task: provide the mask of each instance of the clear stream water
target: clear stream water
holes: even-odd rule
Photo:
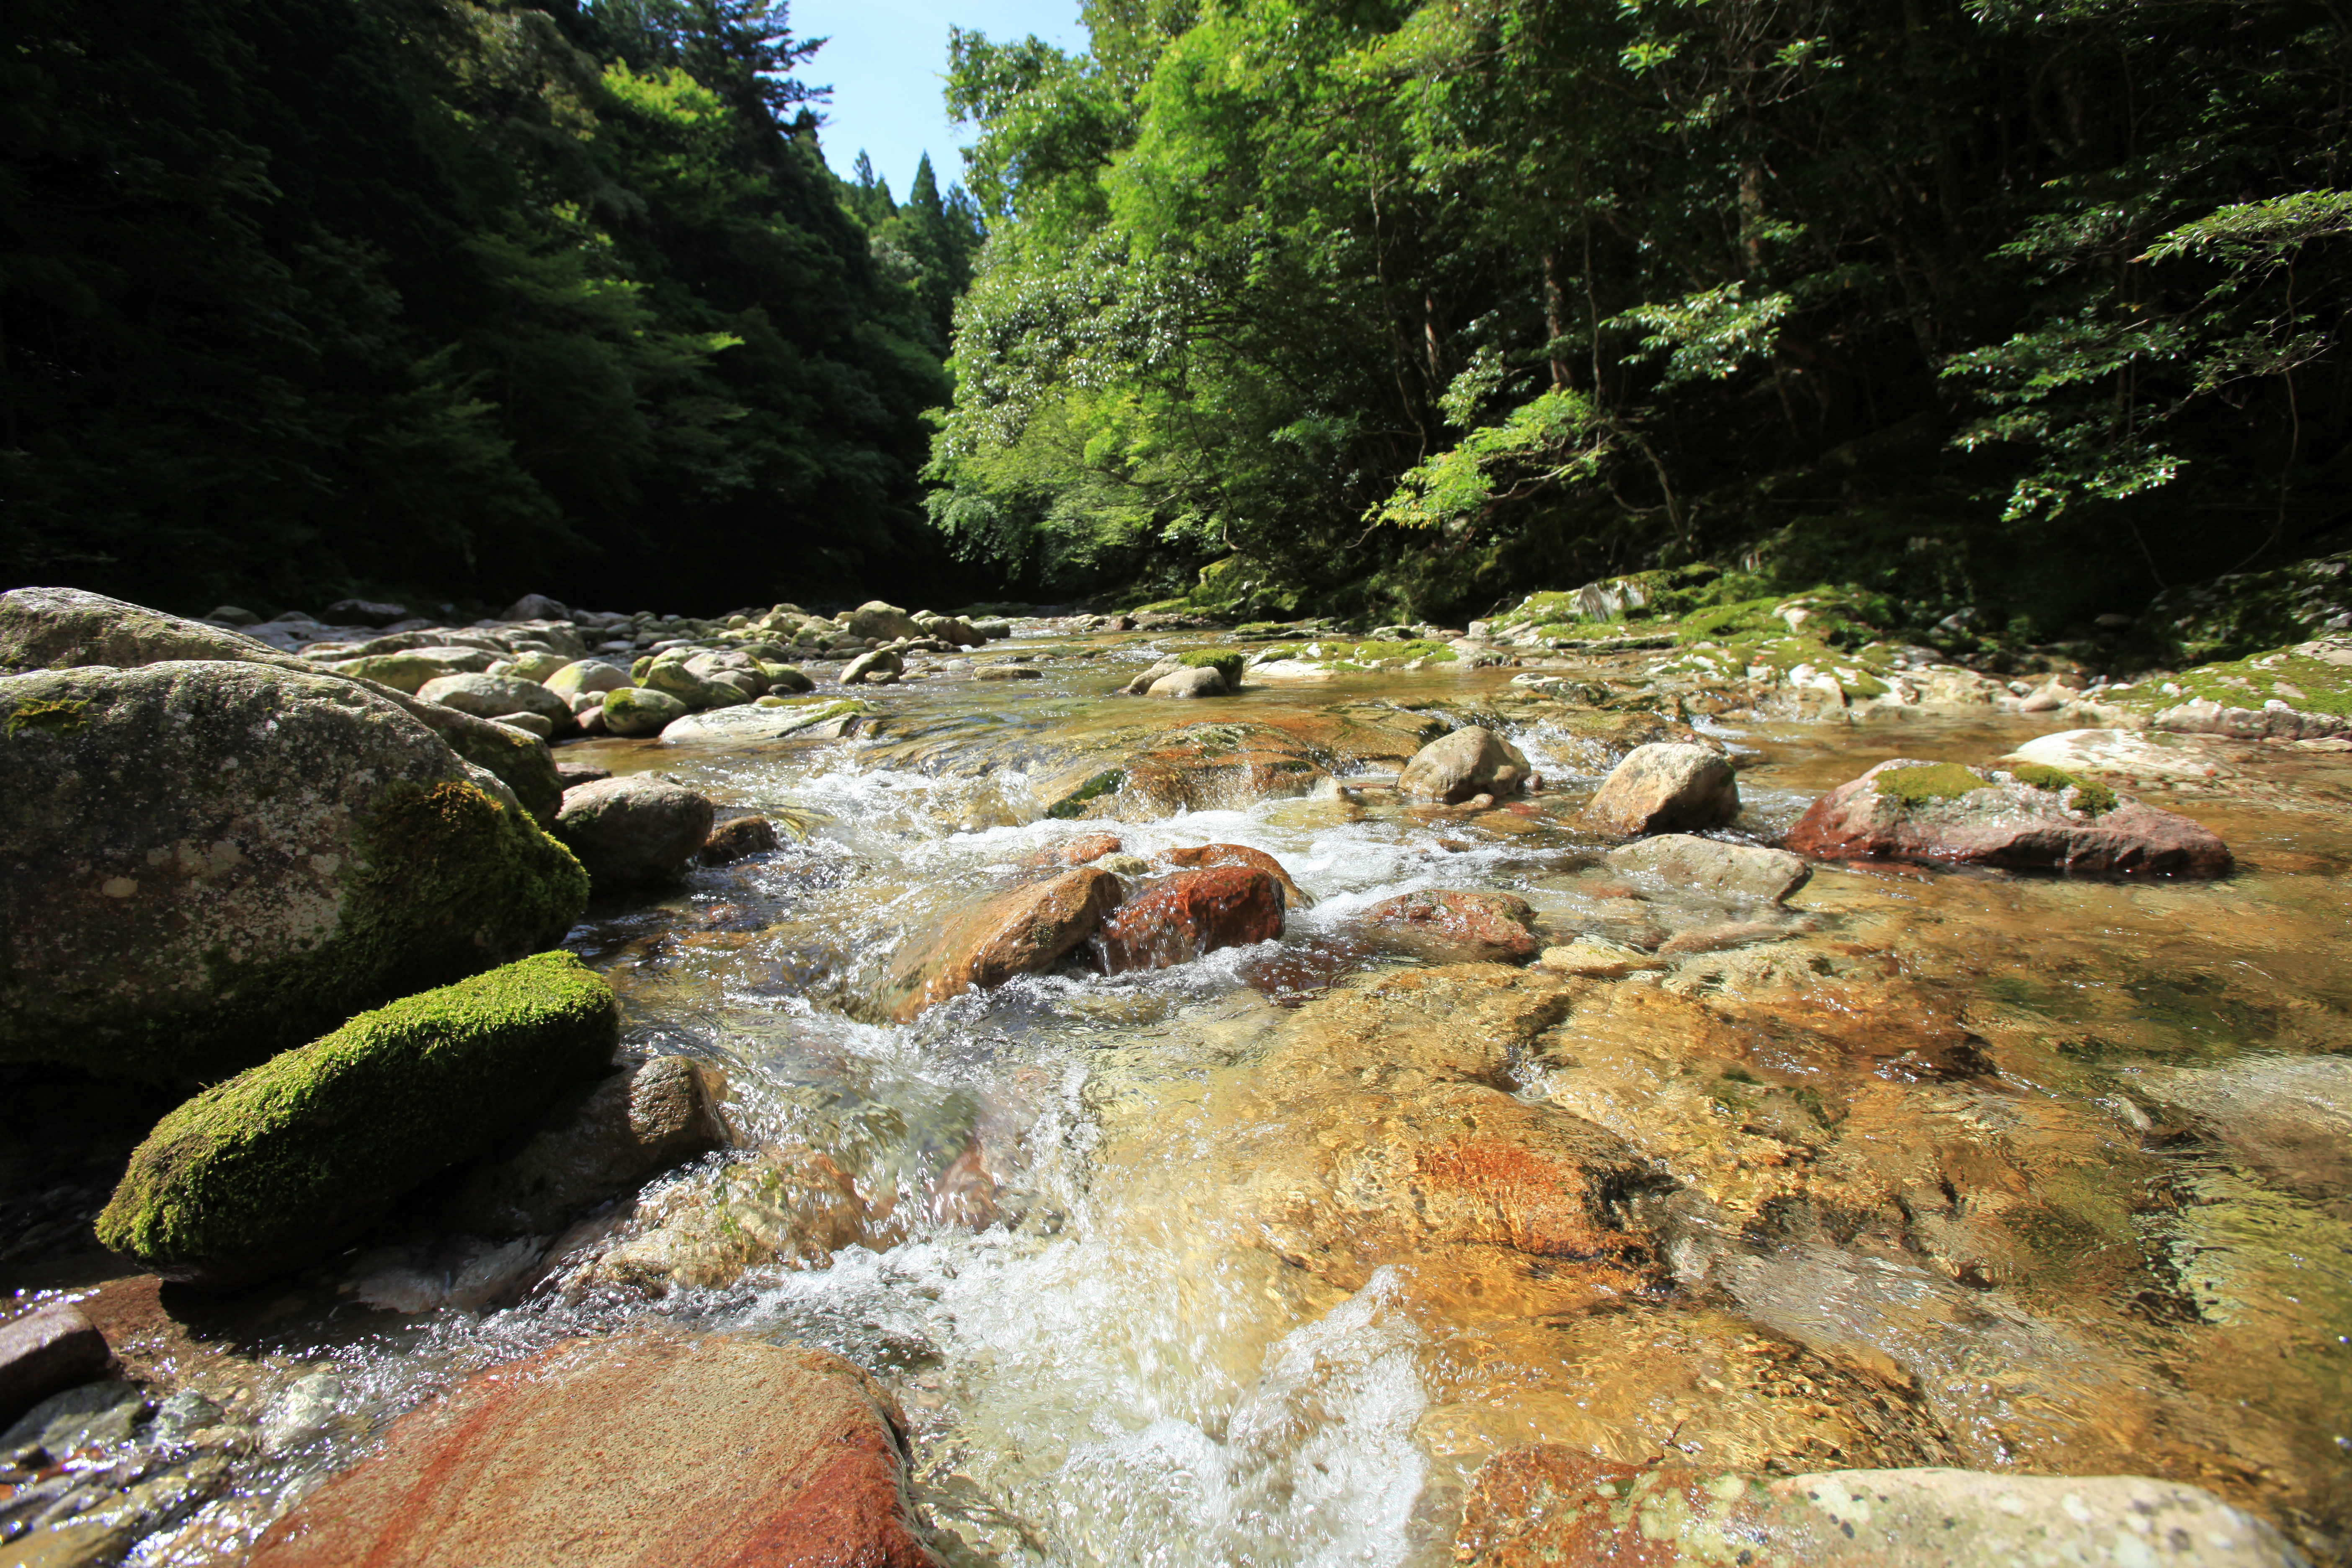
[[[1378,791],[1261,800],[1147,822],[1046,821],[1026,773],[884,766],[864,740],[679,747],[600,742],[562,754],[622,771],[657,767],[736,810],[774,814],[797,830],[781,853],[692,875],[668,897],[593,908],[568,941],[617,987],[634,1054],[689,1053],[728,1071],[740,1149],[655,1184],[686,1192],[761,1149],[819,1152],[853,1180],[875,1243],[660,1295],[545,1289],[502,1306],[545,1242],[499,1251],[424,1233],[395,1234],[239,1327],[236,1360],[182,1373],[228,1390],[277,1437],[236,1458],[238,1492],[137,1549],[137,1563],[225,1562],[306,1485],[365,1453],[388,1418],[470,1370],[650,1313],[684,1323],[827,1345],[883,1376],[909,1415],[919,1502],[962,1561],[1068,1564],[1398,1564],[1444,1562],[1465,1478],[1504,1441],[1549,1438],[1639,1449],[1666,1422],[1637,1355],[1599,1349],[1582,1373],[1495,1373],[1500,1337],[1453,1332],[1392,1266],[1351,1289],[1307,1288],[1194,1201],[1204,1163],[1248,1131],[1226,1122],[1258,1043],[1347,975],[1419,963],[1356,945],[1350,920],[1376,900],[1423,887],[1499,888],[1529,899],[1549,940],[1646,923],[1651,941],[1727,915],[1662,891],[1626,900],[1571,815],[1608,759],[1567,731],[1533,724],[1514,734],[1549,780],[1537,816],[1414,813]],[[1881,1077],[1853,1108],[1898,1143],[1934,1119],[1997,1119],[2021,1170],[2130,1168],[2132,1199],[2103,1231],[2011,1226],[2016,1267],[1990,1284],[1900,1259],[1872,1273],[1819,1237],[1752,1246],[1715,1278],[1746,1282],[1740,1311],[1781,1332],[1918,1377],[1962,1464],[2115,1469],[2114,1452],[2239,1454],[2254,1476],[2182,1474],[2297,1510],[2308,1542],[2343,1528],[2352,1427],[2352,1204],[2144,1110],[2135,1074],[2326,1060],[2352,1050],[2352,949],[2344,942],[2352,766],[2300,752],[2252,764],[2264,800],[2185,802],[2239,851],[2242,870],[2221,884],[2100,883],[1895,868],[1825,869],[1790,903],[1801,951],[1864,954],[1875,984],[1926,986],[2000,1065],[1913,1090]],[[1078,835],[1109,828],[1135,853],[1216,841],[1273,853],[1314,898],[1280,941],[1156,973],[1029,978],[895,1026],[858,1011],[898,937]],[[1062,736],[1120,725],[1201,721],[1213,704],[1150,704],[1109,694],[1170,640],[1028,638],[1048,674],[1034,683],[937,680],[881,692],[891,735]],[[1987,762],[2047,725],[1986,718],[1843,727],[1726,725],[1716,731],[1743,760],[1741,837],[1769,840],[1818,793],[1890,755]],[[1436,671],[1245,693],[1214,705],[1219,719],[1367,698],[1466,716],[1504,690],[1508,671]],[[2147,1380],[2150,1427],[2094,1440],[2065,1414],[2116,1378]],[[1787,977],[1731,963],[1692,982],[1717,1006],[1751,984],[1767,1014]],[[1522,1099],[1601,1094],[1590,1070],[1557,1064],[1519,1076]],[[1716,1415],[1717,1453],[1741,1451],[1737,1400]],[[1621,1071],[1607,1091],[1641,1116],[1642,1079]]]

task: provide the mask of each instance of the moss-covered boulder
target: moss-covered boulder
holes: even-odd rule
[[[420,699],[481,718],[496,720],[511,713],[533,714],[557,725],[569,726],[572,717],[568,701],[536,681],[488,674],[462,674],[442,677],[425,684],[418,692]]]
[[[131,669],[89,667],[0,679],[0,898],[12,927],[0,967],[0,1060],[61,1062],[93,1071],[175,1083],[218,1078],[312,1037],[354,1013],[551,945],[586,902],[587,875],[489,773],[466,764],[431,731],[385,697],[351,681],[243,663],[171,662]]]
[[[418,1184],[530,1121],[567,1085],[607,1072],[618,1037],[617,1006],[608,986],[568,952],[550,952],[360,1015],[331,1033],[205,1090],[166,1116],[139,1148],[97,1226],[100,1241],[170,1279],[220,1285],[245,1282],[336,1247]]]
[[[103,667],[128,668],[173,660],[234,661],[351,679],[386,698],[435,731],[457,756],[497,775],[532,816],[542,822],[551,820],[562,794],[549,749],[542,741],[474,716],[418,700],[411,692],[381,683],[349,667],[327,667],[281,652],[242,634],[79,590],[30,586],[0,595],[0,675],[49,668]]]
[[[666,692],[651,689],[626,687],[604,692],[602,710],[606,727],[613,735],[634,738],[658,735],[667,726],[688,715],[687,704]]]

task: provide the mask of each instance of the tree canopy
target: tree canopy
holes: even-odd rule
[[[2352,26],[2339,7],[2295,0],[1087,0],[1087,52],[957,34],[949,95],[982,132],[968,179],[992,232],[958,317],[955,405],[933,452],[931,516],[960,548],[1051,585],[1144,581],[1178,593],[1208,561],[1265,598],[1386,615],[1474,613],[1513,589],[1710,555],[1879,580],[1928,605],[1994,601],[2031,623],[2139,605],[2166,583],[2296,550],[2342,522],[2352,422],[2343,325],[2352,269],[2352,194],[2344,189]]]

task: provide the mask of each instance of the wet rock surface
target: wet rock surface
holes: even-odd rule
[[[1217,949],[1274,940],[1283,931],[1285,899],[1280,880],[1256,866],[1237,864],[1177,872],[1153,882],[1105,920],[1095,939],[1105,972],[1112,973],[1166,967],[1190,962]]]
[[[2219,837],[2194,821],[2060,775],[1987,774],[1956,764],[1898,759],[1884,763],[1818,800],[1790,830],[1785,842],[1796,853],[1824,858],[1891,857],[2093,874],[2141,873],[2213,877],[2228,872],[2232,856]]]
[[[836,674],[867,648],[838,617],[786,605],[709,620],[636,615],[394,630],[263,623],[310,664],[455,646],[551,681],[581,656],[771,692],[692,715],[700,734],[564,743],[564,763],[627,777],[658,765],[730,819],[773,822],[775,847],[597,901],[564,939],[619,1000],[621,1044],[658,1105],[607,1075],[416,1188],[338,1252],[247,1289],[198,1295],[96,1253],[89,1222],[127,1152],[161,1116],[5,1068],[28,1136],[0,1150],[0,1266],[20,1288],[73,1297],[120,1359],[77,1470],[11,1479],[26,1508],[132,1509],[102,1551],[190,1563],[236,1563],[285,1510],[358,1479],[402,1419],[582,1340],[625,1346],[639,1334],[825,1344],[887,1387],[903,1415],[899,1518],[948,1561],[1191,1564],[1725,1558],[1704,1531],[1737,1485],[1747,1549],[1800,1561],[1903,1561],[1931,1506],[1991,1549],[2163,1552],[2134,1521],[2267,1521],[2314,1563],[2343,1560],[2352,1500],[2341,1453],[2343,1266],[2352,1253],[2334,1063],[2352,1058],[2339,878],[2352,860],[2352,773],[2336,741],[2136,731],[2080,680],[1948,670],[1929,649],[1818,650],[1788,668],[1705,677],[1710,648],[1392,626],[1369,644],[1318,627],[1122,633],[1082,617],[1015,616],[1011,682],[979,684],[952,618],[909,611],[899,680],[844,694]],[[2011,877],[1888,858],[1792,862],[1776,845],[1814,801],[1886,756],[2047,765],[2195,817],[2236,851],[2231,879]],[[437,1448],[435,1465],[494,1484],[540,1444],[600,1456],[529,1480],[590,1510],[677,1496],[624,1415],[551,1393],[526,1443]],[[1177,877],[1230,874],[1281,913],[1280,934],[1106,974],[1087,939]],[[1622,842],[1582,807],[1637,746],[1696,743],[1740,763],[1735,822]],[[1368,910],[1472,895],[1540,947],[1529,964],[1381,940]],[[1416,752],[1474,725],[1509,739],[1544,786],[1418,801],[1396,787]],[[1120,692],[1180,654],[1216,666],[1234,646],[1283,654],[1218,702],[1142,702]],[[772,1502],[787,1467],[752,1436],[699,1455],[696,1483]],[[1801,1477],[1874,1510],[1817,1541]],[[1762,635],[1806,643],[1836,605],[1790,600]],[[683,1131],[713,1100],[702,1073],[725,1073],[726,1146]],[[774,693],[788,659],[828,694]],[[1063,876],[1069,907],[1021,910]],[[940,1000],[891,1014],[938,977]]]
[[[935,1568],[939,1560],[919,1535],[904,1493],[899,1416],[889,1395],[856,1367],[827,1352],[733,1338],[679,1339],[642,1335],[557,1347],[516,1366],[484,1374],[410,1416],[390,1435],[385,1452],[314,1494],[261,1541],[250,1560],[259,1568],[379,1561],[466,1566],[638,1563],[656,1539],[662,1562],[682,1565],[772,1561],[896,1568]],[[615,1436],[625,1433],[627,1486],[613,1486]]]
[[[1471,725],[1433,742],[1413,755],[1398,780],[1398,792],[1409,798],[1455,803],[1481,794],[1502,795],[1515,793],[1525,785],[1532,772],[1524,752],[1484,726]]]
[[[1491,960],[1523,963],[1535,958],[1538,946],[1532,931],[1536,913],[1526,900],[1512,895],[1473,890],[1436,889],[1397,896],[1370,907],[1361,917],[1381,937],[1441,962]]]

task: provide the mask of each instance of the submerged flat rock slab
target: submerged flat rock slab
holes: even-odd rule
[[[1473,1483],[1454,1557],[1471,1568],[1533,1568],[1537,1565],[1624,1563],[1654,1568],[1738,1563],[1764,1568],[1851,1564],[1886,1568],[2065,1568],[2093,1564],[2179,1564],[2182,1568],[2301,1568],[2306,1560],[2273,1527],[2198,1488],[2138,1477],[2031,1477],[1937,1468],[1843,1470],[1777,1477],[1607,1464],[1563,1447],[1536,1447],[1501,1453],[1481,1468]]]
[[[635,1333],[602,1342],[570,1342],[517,1365],[482,1373],[396,1424],[380,1455],[323,1486],[266,1534],[250,1561],[255,1568],[516,1568],[789,1564],[824,1568],[937,1568],[910,1518],[903,1484],[902,1419],[887,1393],[853,1364],[824,1352],[730,1337],[688,1339]]]

